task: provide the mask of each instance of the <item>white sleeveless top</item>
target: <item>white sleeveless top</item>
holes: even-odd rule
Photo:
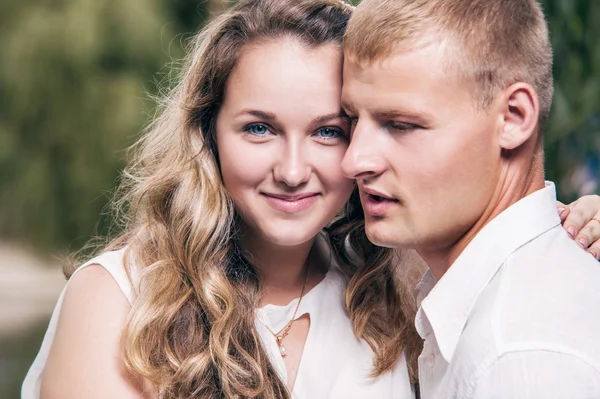
[[[374,379],[369,376],[373,362],[373,353],[367,343],[356,338],[349,319],[346,315],[343,305],[344,278],[336,265],[332,264],[329,271],[321,282],[307,293],[302,300],[297,317],[310,314],[310,326],[299,367],[292,395],[294,399],[369,399],[373,398],[390,399],[414,399],[414,394],[409,380],[407,366],[404,357],[399,360],[392,371]],[[285,306],[267,305],[257,310],[257,319],[255,325],[273,365],[284,382],[287,380],[287,372],[274,337],[262,323],[267,323],[273,331],[279,331],[292,316],[298,299]],[[22,388],[22,399],[39,399],[41,378],[54,337],[66,288],[64,288],[58,300],[39,352],[24,381]],[[123,260],[125,249],[105,253],[85,263],[76,272],[92,264],[99,264],[111,274],[131,305],[135,299],[134,289],[125,271]]]

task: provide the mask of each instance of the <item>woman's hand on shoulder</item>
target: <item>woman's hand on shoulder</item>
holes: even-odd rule
[[[90,265],[75,274],[68,285],[62,305],[56,332],[42,378],[41,391],[41,399],[98,398],[145,398],[156,397],[154,392],[145,391],[143,382],[127,371],[123,358],[123,352],[121,346],[121,336],[126,324],[130,306],[126,298],[115,281],[106,269],[98,265]]]
[[[583,248],[592,254],[596,259],[600,260],[600,196],[596,195],[588,195],[582,197],[568,205],[558,204],[559,213],[565,229],[574,240]]]

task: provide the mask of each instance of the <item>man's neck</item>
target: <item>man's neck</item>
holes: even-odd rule
[[[425,260],[435,277],[439,280],[479,232],[492,220],[505,210],[523,198],[545,187],[542,154],[540,150],[526,167],[508,161],[501,174],[493,194],[485,210],[475,224],[449,246],[441,248],[416,249],[420,256]],[[501,240],[502,236],[497,238]]]

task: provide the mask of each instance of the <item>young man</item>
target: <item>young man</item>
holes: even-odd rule
[[[600,270],[594,258],[580,249],[561,227],[556,210],[554,184],[544,182],[542,132],[552,101],[551,51],[545,20],[539,4],[532,0],[365,0],[356,10],[346,32],[343,97],[344,107],[354,122],[351,143],[342,165],[348,177],[357,179],[365,214],[367,236],[377,245],[415,248],[430,268],[421,283],[418,296],[420,307],[415,324],[426,345],[419,361],[422,397],[427,398],[600,398]]]

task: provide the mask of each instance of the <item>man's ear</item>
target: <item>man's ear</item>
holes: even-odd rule
[[[506,150],[511,150],[516,149],[537,133],[539,110],[539,102],[537,94],[532,86],[525,83],[520,82],[512,85],[504,90],[503,94],[502,114],[504,123],[503,128],[499,133],[499,143],[502,148]]]

